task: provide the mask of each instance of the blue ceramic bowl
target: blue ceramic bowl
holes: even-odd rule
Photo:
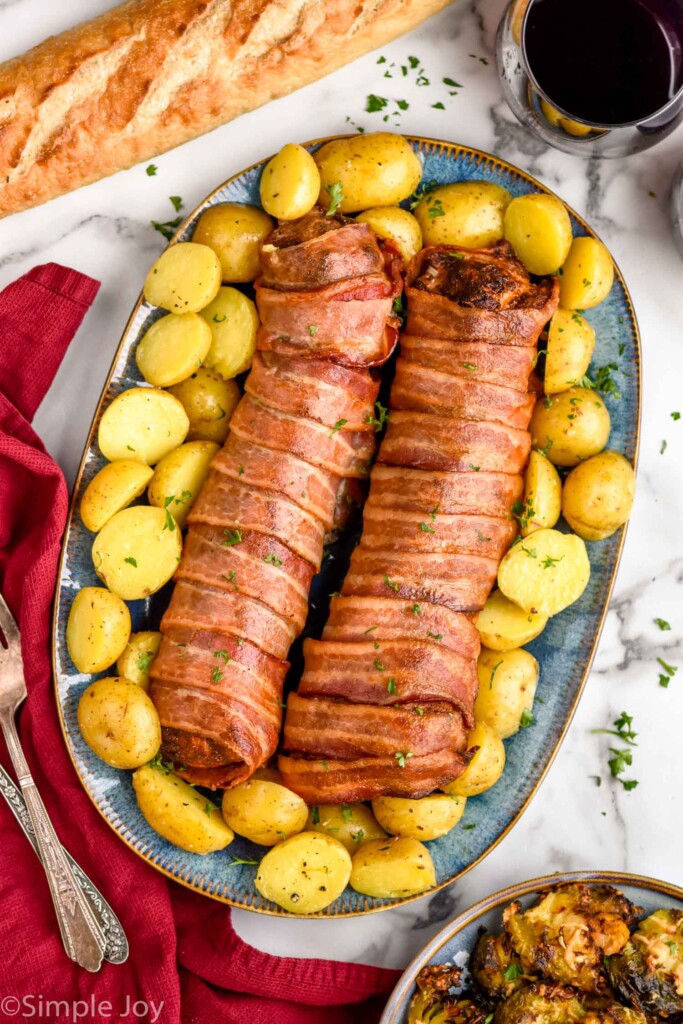
[[[67,748],[84,787],[101,813],[127,844],[158,869],[187,886],[236,906],[279,915],[285,912],[260,897],[253,885],[255,867],[231,863],[234,858],[256,859],[264,852],[238,836],[228,850],[204,856],[188,853],[166,842],[148,826],[137,808],[129,774],[110,768],[95,756],[82,739],[75,715],[80,695],[94,677],[78,674],[68,655],[65,640],[66,621],[73,596],[83,586],[99,584],[90,555],[93,537],[83,526],[78,513],[83,490],[105,461],[96,446],[97,428],[103,409],[119,392],[143,382],[134,360],[135,344],[160,312],[140,298],[131,314],[102,393],[78,475],[64,541],[55,606],[53,658],[57,701]],[[457,829],[428,845],[436,866],[437,887],[447,885],[482,859],[506,834],[528,804],[549,766],[570,723],[590,667],[602,627],[624,540],[623,530],[606,540],[588,545],[593,574],[581,599],[564,613],[551,620],[542,635],[528,647],[542,666],[534,724],[507,742],[507,766],[502,780],[489,792],[468,801],[465,823],[477,828]],[[622,398],[606,398],[613,423],[609,446],[636,461],[640,410],[640,355],[638,330],[628,291],[618,270],[612,290],[606,301],[586,315],[596,330],[595,366],[614,363],[620,368],[614,373]],[[548,190],[523,172],[485,153],[448,143],[422,139],[410,139],[424,166],[423,181],[446,183],[477,178],[498,183],[515,195]],[[228,200],[258,204],[262,162],[230,178],[205,200],[184,223],[173,240],[190,240],[198,216],[210,205]],[[326,562],[312,589],[310,631],[321,627],[329,592],[337,591],[351,546],[347,538]],[[352,915],[375,911],[404,901],[371,899],[349,888],[321,916]],[[156,629],[169,597],[168,587],[148,600],[130,603],[134,630]],[[574,234],[593,234],[586,224],[572,213]],[[300,670],[300,655],[295,646],[292,657],[292,684]],[[313,150],[325,139],[308,145]]]
[[[667,883],[630,874],[610,872],[573,872],[542,877],[518,884],[487,897],[450,922],[414,959],[400,978],[386,1005],[380,1024],[407,1024],[411,999],[416,991],[415,980],[420,971],[428,965],[450,964],[466,968],[481,930],[501,931],[503,910],[514,900],[520,900],[524,909],[533,902],[541,891],[561,883],[581,881],[613,885],[637,906],[642,907],[644,917],[661,908],[683,909],[683,889]]]

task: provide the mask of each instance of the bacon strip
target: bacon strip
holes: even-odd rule
[[[306,217],[275,229],[263,251],[263,278],[255,283],[261,323],[254,361],[242,399],[231,420],[231,431],[188,518],[189,528],[171,602],[161,624],[162,642],[152,667],[150,693],[161,718],[164,755],[187,780],[214,788],[232,786],[246,779],[275,752],[281,723],[282,692],[290,645],[307,621],[309,585],[321,562],[325,537],[340,524],[345,498],[366,475],[376,447],[372,421],[379,380],[371,368],[384,362],[396,340],[392,303],[399,288],[395,260],[381,249],[369,226],[327,217],[318,208]]]
[[[472,618],[482,608],[493,585],[501,557],[517,533],[511,507],[523,492],[522,472],[530,450],[528,427],[539,382],[533,376],[538,335],[558,305],[557,281],[533,282],[504,242],[490,249],[475,251],[445,247],[426,248],[412,263],[407,280],[408,320],[392,386],[388,427],[372,474],[361,539],[353,553],[341,596],[334,599],[321,641],[305,641],[305,669],[296,695],[289,695],[280,768],[286,783],[309,802],[351,802],[384,794],[418,798],[456,778],[468,764],[467,734],[473,723],[479,640]]]

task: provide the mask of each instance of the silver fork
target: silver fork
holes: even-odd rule
[[[19,630],[4,600],[0,594],[0,724],[21,789],[25,799],[57,916],[63,943],[70,958],[89,971],[94,972],[100,968],[106,944],[104,936],[76,879],[53,827],[31,774],[16,731],[15,714],[27,694],[23,671]]]

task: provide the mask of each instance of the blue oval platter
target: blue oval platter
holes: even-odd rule
[[[503,926],[503,911],[513,900],[519,900],[525,910],[540,893],[562,883],[581,882],[607,884],[617,888],[647,916],[660,908],[683,909],[683,889],[661,881],[624,873],[608,872],[573,872],[542,877],[515,885],[487,897],[450,922],[415,958],[402,974],[386,1005],[379,1024],[408,1024],[410,1001],[416,991],[416,977],[425,966],[447,964],[464,968],[463,981],[465,981],[468,962],[481,930],[500,932]]]
[[[205,856],[188,853],[168,843],[148,826],[137,808],[129,773],[115,770],[97,758],[82,739],[75,715],[80,695],[94,677],[79,674],[68,656],[65,639],[66,620],[74,595],[82,586],[99,585],[90,556],[93,537],[82,524],[78,511],[83,490],[105,461],[96,444],[98,423],[104,407],[121,391],[144,383],[133,358],[137,342],[160,312],[140,298],[131,314],[102,393],[77,478],[62,552],[54,616],[53,659],[57,701],[65,740],[82,784],[105,819],[127,844],[153,866],[182,884],[232,905],[264,913],[284,915],[282,909],[262,899],[253,886],[256,867],[233,863],[235,859],[257,859],[264,851],[238,836],[227,850]],[[464,824],[475,826],[464,830],[459,825],[449,834],[428,844],[436,867],[437,887],[448,885],[483,858],[515,823],[534,794],[565,735],[585,683],[598,642],[624,542],[624,529],[606,540],[588,545],[592,569],[591,580],[581,599],[562,614],[550,620],[542,635],[527,647],[540,662],[539,702],[534,706],[536,724],[507,741],[507,765],[502,779],[487,793],[468,800]],[[621,397],[605,396],[613,424],[608,445],[636,463],[640,413],[640,350],[637,324],[626,286],[617,268],[612,291],[603,303],[586,314],[597,335],[593,368],[615,363],[612,373]],[[409,138],[423,164],[423,182],[447,183],[471,179],[493,181],[516,195],[548,190],[523,172],[486,153],[436,140]],[[328,594],[338,589],[355,538],[346,538],[335,545],[313,585],[307,635],[317,635],[326,614]],[[259,178],[266,160],[230,178],[203,201],[180,228],[172,241],[190,240],[198,216],[209,206],[226,200],[259,205]],[[372,899],[349,889],[319,916],[358,915],[408,901]],[[171,593],[168,586],[148,600],[130,603],[134,630],[156,629]],[[569,210],[575,235],[593,234],[587,224]],[[290,683],[295,685],[300,669],[300,647],[294,645]],[[312,151],[328,140],[307,144]]]

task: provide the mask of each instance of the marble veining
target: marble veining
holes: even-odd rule
[[[546,148],[517,124],[507,110],[498,83],[492,47],[504,0],[461,0],[408,36],[292,96],[277,101],[156,160],[157,174],[149,178],[142,165],[37,209],[0,221],[0,288],[36,264],[56,260],[98,277],[104,284],[35,420],[37,430],[72,482],[105,374],[148,267],[165,242],[148,224],[175,216],[168,196],[181,195],[187,211],[224,178],[287,142],[352,130],[357,125],[449,139],[492,152],[538,177],[586,217],[612,250],[630,288],[641,327],[644,362],[644,398],[638,494],[616,588],[591,676],[567,737],[540,790],[517,826],[482,863],[452,887],[403,907],[358,919],[319,921],[279,920],[239,911],[233,913],[234,926],[245,940],[272,953],[347,959],[401,968],[450,917],[493,890],[529,877],[558,871],[596,868],[633,871],[683,884],[683,770],[679,752],[683,705],[683,419],[674,421],[670,413],[683,410],[683,267],[669,234],[668,187],[681,155],[681,129],[654,149],[626,160],[587,161]],[[67,5],[31,0],[0,0],[0,60],[108,7],[108,0],[73,0]],[[638,736],[630,774],[640,785],[629,793],[611,778],[607,764],[609,746],[624,744],[593,729],[607,728],[622,711],[630,713]],[[404,111],[393,102],[379,114],[364,111],[370,94],[408,102]],[[409,56],[417,56],[429,86],[399,71]],[[666,689],[660,686],[658,656],[679,670]],[[662,633],[653,619],[667,619],[672,629]],[[461,84],[448,88],[443,77]]]

